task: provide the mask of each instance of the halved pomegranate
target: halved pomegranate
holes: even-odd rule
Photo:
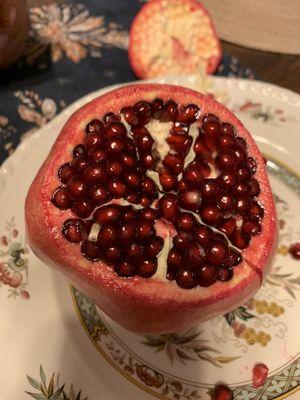
[[[201,70],[211,74],[216,70],[220,62],[222,54],[221,46],[212,21],[207,11],[202,4],[195,0],[152,0],[143,6],[133,21],[130,32],[129,53],[129,61],[136,75],[140,78],[151,78],[159,76],[174,74],[190,74],[197,73]]]
[[[227,109],[211,97],[179,86],[152,84],[138,84],[120,88],[95,99],[74,113],[66,123],[31,186],[26,201],[26,221],[29,245],[40,259],[64,273],[70,282],[86,294],[113,319],[126,328],[143,333],[169,332],[184,329],[235,308],[254,294],[260,286],[267,270],[275,239],[275,209],[264,161],[254,141],[239,120]]]

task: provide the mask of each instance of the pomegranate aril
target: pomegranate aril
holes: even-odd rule
[[[149,153],[150,153],[151,150],[154,142],[154,140],[150,134],[151,133],[146,133],[143,135],[137,135],[135,138],[135,142],[137,147],[140,152]]]
[[[153,197],[152,197],[148,194],[147,193],[143,193],[140,195],[139,202],[140,203],[142,207],[147,207],[151,205],[153,201]]]
[[[122,207],[118,205],[112,204],[110,204],[99,208],[94,212],[93,217],[94,221],[99,224],[103,224],[120,220],[120,219],[122,215]]]
[[[169,269],[167,269],[167,273],[166,276],[167,280],[173,281],[173,279],[174,281],[176,276],[174,272]]]
[[[136,157],[134,155],[126,154],[121,154],[120,159],[123,164],[128,168],[132,168],[136,163]]]
[[[231,236],[230,239],[233,245],[238,248],[241,249],[245,249],[248,245],[250,240],[250,236],[240,230],[236,230]]]
[[[251,190],[251,188],[248,182],[240,182],[235,188],[235,193],[239,196],[248,196]]]
[[[229,252],[228,256],[224,262],[223,261],[222,266],[227,268],[229,267],[233,267],[241,263],[242,261],[242,257],[240,253],[235,249],[231,247],[229,247]]]
[[[250,181],[250,196],[255,197],[259,195],[260,193],[260,187],[258,181],[254,178],[253,177]]]
[[[159,172],[159,180],[163,190],[166,191],[173,191],[177,189],[178,183],[177,176],[170,173],[165,169],[163,169],[163,170]]]
[[[115,121],[109,123],[106,129],[106,130],[105,134],[107,139],[110,139],[114,137],[119,137],[122,139],[126,137],[127,136],[127,132],[126,128],[123,123]]]
[[[217,196],[217,204],[219,208],[223,211],[230,211],[234,208],[236,203],[235,199],[232,195],[224,193]]]
[[[133,243],[128,246],[125,248],[126,256],[131,260],[136,261],[142,258],[144,251],[142,244],[138,243]]]
[[[152,115],[152,111],[151,104],[145,101],[140,101],[134,105],[134,109],[135,109],[139,120],[139,124],[144,125],[148,123],[151,119]]]
[[[194,231],[194,236],[197,243],[204,247],[208,246],[211,242],[214,236],[214,233],[212,229],[205,225],[201,225],[203,224],[199,225],[198,225]]]
[[[73,153],[72,153],[74,158],[82,156],[82,157],[86,157],[87,156],[87,152],[86,148],[83,144],[79,144],[73,149]]]
[[[169,268],[172,272],[176,272],[182,267],[183,263],[183,256],[182,252],[177,249],[173,247],[168,253],[167,262],[168,270]]]
[[[227,258],[228,254],[228,248],[225,244],[218,241],[216,241],[210,246],[208,250],[207,255],[208,262],[214,265],[219,265]]]
[[[227,247],[228,245],[228,241],[226,237],[223,233],[215,231],[214,232],[214,239],[216,242],[220,242],[226,245]]]
[[[88,200],[81,200],[83,201],[74,202],[72,206],[71,211],[76,215],[81,218],[85,218],[89,217],[92,212],[93,212],[94,208],[93,204]]]
[[[123,150],[125,145],[123,140],[117,137],[114,137],[107,140],[106,147],[107,151],[114,156],[118,157]]]
[[[251,173],[248,167],[244,165],[241,165],[237,168],[236,173],[239,180],[240,181],[248,181],[251,177]]]
[[[67,191],[66,187],[62,186],[55,190],[52,196],[51,202],[52,202],[54,206],[63,210],[70,208],[71,204],[71,202],[68,191]]]
[[[81,220],[77,219],[69,219],[64,222],[64,223],[62,227],[62,233],[67,240],[74,243],[79,243],[83,238],[82,231],[83,229]]]
[[[130,203],[134,204],[138,204],[140,201],[140,197],[138,193],[134,192],[133,193],[129,193],[126,198],[126,200]]]
[[[200,159],[196,158],[194,162],[191,164],[195,164],[205,178],[207,178],[209,177],[211,173],[211,169],[209,165],[205,162]]]
[[[233,148],[233,147],[235,144],[235,140],[233,136],[228,134],[221,134],[219,137],[218,143],[218,147],[221,149],[228,149]]]
[[[123,115],[125,120],[129,125],[134,126],[138,125],[139,123],[139,122],[136,110],[135,111],[134,107],[124,107],[121,111],[121,112]]]
[[[199,113],[199,108],[197,105],[193,104],[189,104],[186,106],[181,107],[178,113],[177,120],[184,123],[188,124],[192,124],[193,123],[198,119]]]
[[[124,207],[125,213],[124,211],[123,220],[126,221],[130,221],[135,222],[132,220],[136,220],[138,218],[138,214],[137,211],[134,210],[132,206],[126,206],[128,207]]]
[[[159,199],[158,206],[159,212],[161,217],[169,221],[173,222],[175,219],[178,212],[178,207],[179,209],[178,203],[178,199],[176,195],[174,194],[166,194]]]
[[[250,200],[246,197],[237,197],[236,200],[236,212],[242,215],[246,215],[249,211],[250,207]]]
[[[117,122],[121,121],[121,119],[120,115],[116,114],[112,112],[109,112],[104,115],[103,120],[105,122],[105,126],[107,126],[112,122]]]
[[[147,221],[142,221],[137,224],[137,239],[141,241],[146,241],[148,240],[155,235],[155,230],[153,224]]]
[[[256,171],[257,167],[255,160],[252,157],[248,157],[246,165],[247,165],[253,175]]]
[[[100,250],[96,242],[84,241],[81,246],[81,252],[85,258],[86,258],[90,261],[95,262],[100,260]]]
[[[185,156],[188,152],[192,143],[192,137],[188,135],[185,133],[171,133],[166,140],[172,150],[173,150],[180,154]]]
[[[124,260],[125,261],[122,261],[118,264],[117,264],[115,268],[115,272],[119,275],[123,277],[130,277],[134,275],[135,273],[135,268],[134,264],[133,264],[128,261]]]
[[[173,244],[175,248],[183,251],[189,249],[193,241],[193,236],[191,232],[184,230],[178,230],[177,234],[173,239]]]
[[[90,220],[85,220],[81,221],[82,223],[83,231],[82,229],[83,239],[86,240],[87,240],[94,222],[91,218]]]
[[[114,176],[119,176],[121,175],[123,171],[123,167],[122,163],[116,160],[108,160],[106,164],[106,170],[109,175]]]
[[[58,176],[61,182],[65,184],[67,183],[70,178],[76,174],[76,172],[74,168],[72,167],[70,163],[65,163],[59,168],[58,172]]]
[[[232,390],[226,386],[222,384],[218,384],[214,389],[212,396],[212,400],[232,400],[234,399]]]
[[[108,201],[110,198],[109,193],[106,187],[102,184],[94,184],[89,190],[89,194],[92,201],[96,206],[101,205]]]
[[[104,140],[103,141],[104,137],[103,134],[93,132],[91,133],[86,135],[83,141],[84,144],[87,150],[98,148],[103,144]]]
[[[268,376],[269,369],[266,364],[261,363],[257,363],[254,367],[252,371],[252,383],[253,387],[257,389],[258,388],[264,385],[266,381]]]
[[[141,183],[141,190],[146,193],[153,197],[157,194],[156,185],[152,178],[145,176],[147,177],[144,177]]]
[[[231,124],[227,123],[222,123],[221,128],[221,134],[223,134],[233,136],[235,135],[235,129]]]
[[[195,273],[195,272],[185,268],[181,268],[177,273],[176,277],[176,281],[179,287],[186,289],[191,289],[197,286],[197,277]]]
[[[198,168],[196,164],[193,164],[189,166],[183,171],[182,178],[189,188],[199,188],[199,187],[204,180],[204,177],[200,169],[201,168]]]
[[[196,211],[200,208],[202,201],[202,196],[200,191],[198,190],[190,190],[192,191],[187,191],[181,194],[180,197],[180,204],[182,208],[192,211]]]
[[[215,266],[205,264],[200,267],[197,272],[197,281],[199,286],[204,287],[208,287],[215,283],[217,281],[218,277],[218,268]]]
[[[263,218],[264,214],[264,209],[260,204],[255,201],[252,201],[250,208],[250,216],[259,218],[259,219]]]
[[[152,258],[150,259],[146,259],[140,262],[137,267],[137,274],[145,278],[149,278],[154,275],[157,269],[157,260],[156,258]]]
[[[178,112],[178,108],[176,103],[172,100],[169,100],[165,103],[163,111],[160,117],[161,122],[176,121]]]
[[[208,205],[201,208],[200,213],[202,219],[204,223],[214,226],[218,224],[220,221],[222,217],[222,214],[220,210],[216,206],[212,205]]]
[[[187,255],[186,253],[187,262],[190,268],[194,270],[194,269],[198,269],[206,260],[206,254],[203,248],[197,244],[193,243],[188,247]]]
[[[231,217],[224,219],[217,227],[218,229],[226,235],[229,236],[233,234],[235,232],[236,228],[236,222],[235,218]]]
[[[211,157],[211,151],[209,150],[204,142],[204,138],[201,136],[199,136],[195,141],[193,149],[197,157],[197,159],[201,159],[205,161],[209,160]]]
[[[220,170],[230,169],[235,167],[237,163],[237,159],[234,153],[231,149],[223,149],[218,153],[216,157],[215,162],[217,166]]]
[[[102,225],[100,230],[98,234],[98,245],[102,247],[109,247],[115,244],[117,240],[118,238],[119,240],[118,231],[118,226],[114,223],[108,223]]]
[[[85,182],[89,185],[93,185],[93,184],[105,181],[107,177],[106,174],[105,169],[101,164],[95,163],[90,165],[83,171],[82,175]]]
[[[227,171],[223,171],[219,176],[217,179],[218,184],[220,185],[221,189],[230,191],[236,186],[237,182],[237,178],[235,173],[233,172]]]
[[[215,115],[209,114],[204,119],[202,125],[202,130],[204,133],[204,141],[208,149],[213,150],[215,150],[217,146],[219,136],[221,127],[219,120]]]
[[[140,175],[134,172],[129,172],[129,173],[124,175],[125,179],[127,182],[131,187],[135,187],[139,186],[140,180]]]
[[[245,163],[247,156],[245,149],[241,146],[236,145],[233,149],[232,149],[234,153],[238,163]]]
[[[68,182],[66,186],[68,194],[73,200],[82,199],[86,196],[87,192],[87,188],[85,183],[81,176],[77,175],[76,175],[72,177],[71,177]]]
[[[197,225],[197,221],[194,215],[190,213],[186,212],[182,212],[177,215],[175,224],[178,229],[191,230],[193,230]]]
[[[155,99],[154,99],[152,103],[152,107],[153,115],[155,119],[160,119],[161,116],[164,109],[164,103],[162,99],[157,98]]]
[[[218,272],[218,280],[220,280],[222,282],[226,282],[232,279],[233,275],[233,270],[231,269],[233,268],[220,266]]]
[[[104,125],[101,121],[97,119],[93,119],[92,121],[87,124],[86,129],[85,129],[87,134],[92,133],[102,133],[104,130]]]
[[[75,158],[71,161],[72,168],[73,167],[77,172],[78,173],[82,173],[89,164],[89,161],[83,156],[79,156]]]
[[[171,172],[176,175],[180,174],[183,170],[184,164],[184,159],[181,155],[173,154],[168,153],[165,157],[163,161],[163,165]]]
[[[119,228],[119,232],[118,243],[119,243],[123,246],[127,245],[131,242],[132,242],[136,235],[136,230],[132,223],[130,222],[122,222]]]
[[[219,191],[219,189],[217,181],[214,179],[205,179],[200,186],[200,189],[203,200],[208,201],[206,202],[215,201]]]
[[[145,253],[147,257],[154,257],[158,255],[162,249],[164,244],[164,240],[160,237],[157,236],[150,240],[150,241],[145,248]]]
[[[141,158],[141,162],[143,166],[144,166],[148,169],[154,169],[156,162],[154,158],[151,154],[144,154]]]
[[[107,159],[107,153],[102,149],[101,149],[95,148],[97,149],[93,149],[89,150],[88,155],[88,159],[90,162],[97,163],[104,163]]]
[[[156,219],[158,218],[158,212],[157,210],[150,207],[147,207],[140,210],[139,209],[139,214],[141,218],[141,219],[146,220],[152,222]]]
[[[128,191],[127,188],[127,186],[124,180],[120,178],[118,178],[111,181],[108,186],[109,191],[113,198],[120,198],[125,197]]]
[[[120,261],[122,254],[120,248],[119,248],[116,246],[111,246],[104,250],[102,257],[104,261],[108,264],[115,264]]]
[[[296,243],[292,244],[289,248],[289,253],[294,259],[299,260],[300,260],[300,243]]]
[[[242,231],[249,235],[254,236],[260,233],[261,231],[261,226],[258,219],[254,218],[244,218],[242,227]]]

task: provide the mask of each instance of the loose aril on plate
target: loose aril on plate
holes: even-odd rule
[[[250,134],[234,115],[210,96],[177,86],[158,84],[141,84],[123,87],[107,93],[85,105],[67,121],[29,190],[26,201],[26,222],[29,244],[36,255],[47,264],[61,271],[71,283],[88,296],[108,315],[125,328],[142,333],[161,333],[182,330],[232,310],[247,300],[257,291],[269,269],[276,233],[274,204],[263,158]],[[234,150],[229,153],[227,145]]]

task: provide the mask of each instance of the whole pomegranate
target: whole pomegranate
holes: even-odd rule
[[[80,109],[67,121],[29,190],[26,201],[26,224],[29,243],[32,249],[43,262],[63,272],[72,283],[92,299],[105,312],[125,328],[142,333],[154,333],[181,330],[233,309],[249,298],[258,290],[267,271],[275,240],[275,208],[263,158],[252,138],[238,119],[227,109],[209,96],[177,86],[154,84],[138,84],[117,89],[94,100]]]

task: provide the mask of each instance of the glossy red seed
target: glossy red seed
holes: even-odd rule
[[[139,200],[139,204],[140,203],[142,207],[147,207],[151,205],[153,201],[153,196],[152,198],[149,194],[145,193],[141,193]]]
[[[83,156],[79,156],[75,158],[71,161],[71,165],[77,172],[78,173],[82,173],[89,164],[89,161]]]
[[[173,244],[175,248],[180,250],[183,251],[188,249],[191,247],[193,240],[193,236],[191,232],[190,231],[182,230],[178,230],[177,234],[173,239]]]
[[[87,151],[86,147],[82,144],[80,144],[76,146],[75,147],[73,151],[73,156],[74,158],[79,157],[86,157],[87,155]]]
[[[125,221],[129,221],[129,220],[133,222],[134,219],[135,221],[138,217],[138,214],[136,210],[131,206],[126,206],[128,207],[124,207],[125,212],[124,210],[123,220]]]
[[[236,203],[235,199],[232,195],[224,193],[217,195],[217,204],[222,211],[230,211],[234,209]]]
[[[221,149],[229,148],[233,148],[235,144],[235,140],[233,136],[228,134],[222,134],[219,136],[218,143],[218,147]]]
[[[62,209],[62,210],[70,208],[71,204],[71,202],[68,191],[67,191],[66,187],[62,186],[61,186],[54,191],[51,201],[55,207]]]
[[[98,245],[96,242],[84,241],[81,246],[81,252],[85,258],[86,258],[90,261],[95,262],[100,260],[100,250]]]
[[[200,159],[196,158],[193,164],[197,165],[197,166],[204,177],[207,178],[209,177],[211,173],[211,169],[209,165],[205,162]]]
[[[245,215],[249,212],[250,208],[250,199],[246,197],[237,197],[236,200],[236,212],[237,212],[241,215]]]
[[[129,244],[129,243],[133,241],[136,235],[136,230],[132,222],[122,222],[120,225],[119,230],[118,243],[119,243],[123,246],[125,246]]]
[[[107,151],[112,155],[118,157],[122,152],[124,149],[125,143],[124,145],[124,140],[123,140],[118,137],[114,137],[107,140],[106,147]]]
[[[149,153],[150,153],[154,142],[154,140],[150,134],[151,133],[146,133],[143,135],[139,135],[135,137],[135,142],[137,147],[140,152]]]
[[[230,238],[231,241],[234,246],[240,249],[245,249],[248,245],[250,240],[250,236],[240,230],[236,230],[232,235]]]
[[[86,199],[87,200],[83,200],[75,202],[72,204],[71,211],[77,216],[81,218],[85,218],[89,217],[92,212],[93,212],[94,208],[93,204],[88,200]]]
[[[201,219],[202,217],[203,222],[209,225],[214,226],[218,224],[221,221],[222,215],[221,211],[215,206],[213,205],[209,205],[202,207],[200,211]]]
[[[113,245],[119,240],[118,231],[118,226],[114,223],[108,223],[102,225],[100,230],[98,234],[98,245],[102,247],[109,247]]]
[[[65,163],[59,168],[58,172],[58,176],[61,182],[65,184],[67,183],[70,178],[76,174],[76,172],[74,168],[72,167],[70,163]]]
[[[151,154],[144,154],[141,158],[141,163],[148,169],[154,169],[156,162],[154,158]]]
[[[163,165],[172,173],[176,175],[180,174],[183,170],[184,164],[184,159],[181,155],[173,154],[168,153],[165,157],[163,161]]]
[[[209,248],[207,254],[208,262],[213,265],[220,265],[227,258],[228,254],[228,246],[221,242],[217,241],[212,244]]]
[[[253,175],[256,172],[257,166],[255,161],[252,157],[248,157],[247,162],[246,164],[252,173]]]
[[[174,194],[167,194],[162,196],[159,200],[158,205],[159,212],[162,218],[172,222],[176,220],[175,219],[177,215],[179,207],[178,203],[178,199],[176,195]]]
[[[115,264],[121,260],[122,253],[121,252],[120,248],[116,246],[111,246],[104,250],[104,251],[102,255],[103,260],[108,264]]]
[[[133,192],[131,193],[130,193],[126,196],[126,200],[130,203],[134,204],[138,204],[140,201],[140,197],[138,193],[134,192]]]
[[[190,213],[186,212],[182,212],[177,215],[175,223],[176,228],[180,229],[189,230],[193,230],[197,225],[197,221],[194,215]]]
[[[202,201],[202,196],[200,191],[198,190],[190,190],[181,194],[179,198],[180,200],[180,206],[185,209],[196,212],[200,208]]]
[[[178,113],[177,118],[178,121],[188,124],[191,124],[195,122],[199,116],[199,113],[200,111],[198,106],[194,104],[189,104],[186,106],[181,107]]]
[[[91,230],[92,226],[94,222],[91,218],[90,220],[83,220],[81,221],[83,228],[82,235],[83,233],[83,239],[86,240],[87,240]]]
[[[163,111],[160,117],[160,120],[164,122],[171,121],[176,121],[178,110],[177,104],[172,100],[169,100],[165,103]]]
[[[297,260],[300,260],[300,243],[296,243],[292,244],[289,248],[289,252],[292,257]]]
[[[110,204],[99,208],[94,212],[93,217],[94,221],[99,224],[102,224],[110,222],[114,222],[120,220],[122,213],[123,210],[121,206],[114,204]]]
[[[181,268],[177,273],[176,277],[176,281],[179,287],[186,289],[191,289],[197,286],[197,278],[195,272],[185,268]]]
[[[177,176],[170,173],[169,173],[167,169],[164,169],[159,172],[159,180],[163,190],[166,191],[173,191],[177,189],[178,183]]]
[[[227,247],[228,245],[228,241],[225,235],[222,233],[215,231],[214,234],[214,239],[216,242],[220,242],[226,245]]]
[[[264,209],[258,202],[254,201],[252,201],[250,208],[250,216],[260,218],[260,219],[263,218],[264,214]]]
[[[94,185],[89,189],[89,194],[90,198],[94,204],[98,206],[103,204],[109,200],[110,198],[109,193],[105,185],[99,183]]]
[[[107,139],[110,139],[114,137],[120,137],[118,138],[123,139],[126,137],[127,133],[126,127],[125,127],[123,123],[115,121],[109,123],[106,129],[105,134]]]
[[[261,231],[261,226],[258,219],[254,218],[244,218],[242,227],[242,231],[249,235],[254,236],[260,233]]]
[[[136,110],[139,121],[139,124],[144,125],[148,123],[151,119],[152,117],[152,113],[151,104],[148,102],[144,101],[140,101],[134,105],[134,109]]]
[[[155,235],[155,230],[153,224],[145,220],[140,222],[137,225],[137,240],[144,241],[142,242],[147,241],[152,237]]]
[[[102,149],[96,149],[98,148],[89,150],[88,155],[88,159],[90,162],[99,163],[104,163],[107,159],[107,153]]]
[[[157,98],[153,100],[152,105],[153,115],[155,119],[160,119],[161,116],[164,109],[164,103],[162,99]]]
[[[127,183],[132,187],[136,187],[138,186],[140,182],[140,178],[139,174],[138,174],[134,172],[130,172],[126,174],[125,173],[124,177]]]
[[[259,195],[260,193],[260,187],[258,181],[254,178],[253,177],[250,181],[250,196],[254,197]]]
[[[233,275],[233,271],[232,268],[228,267],[229,268],[221,266],[219,267],[218,276],[218,280],[220,280],[222,282],[226,282],[232,279]]]
[[[123,179],[119,178],[117,178],[108,183],[108,187],[109,191],[113,198],[121,198],[126,196],[128,192],[126,183]]]
[[[185,182],[181,180],[181,181],[178,182],[178,193],[183,193],[188,190],[187,184]]]
[[[212,229],[205,225],[201,224],[197,226],[194,231],[194,235],[196,242],[200,244],[201,246],[206,247],[210,244],[213,239],[214,235],[214,233]]]
[[[134,275],[135,273],[135,268],[134,264],[130,263],[131,262],[124,260],[126,261],[121,261],[115,268],[116,273],[121,276],[124,277],[130,277]]]
[[[226,235],[229,236],[233,234],[236,229],[236,219],[232,217],[231,217],[224,219],[217,227],[218,229]]]
[[[143,260],[138,264],[137,269],[137,274],[144,278],[149,278],[154,275],[157,269],[157,259],[155,258],[150,258],[152,259],[147,259]]]
[[[233,149],[234,153],[238,163],[245,163],[246,161],[247,155],[245,149],[243,147],[236,145]]]
[[[87,134],[84,139],[83,142],[87,150],[98,148],[104,143],[104,137],[102,133],[99,133],[94,132]]]
[[[164,244],[164,240],[161,237],[157,236],[155,237],[149,241],[145,247],[145,253],[147,257],[154,257],[158,255],[162,249]]]
[[[182,267],[183,263],[183,255],[181,251],[173,247],[169,252],[167,259],[167,263],[168,267],[171,271],[176,272]]]
[[[188,166],[183,172],[182,178],[189,188],[199,188],[201,184],[204,180],[204,177],[200,169],[196,164],[191,164],[193,165]]]
[[[205,179],[201,185],[200,188],[201,193],[203,200],[207,201],[208,202],[214,201],[215,203],[219,190],[219,189],[217,181],[214,179]]]
[[[70,197],[74,200],[82,199],[86,196],[87,192],[87,188],[85,183],[81,176],[77,175],[76,175],[72,177],[71,177],[66,185],[67,191]]]
[[[123,172],[124,169],[122,163],[116,160],[108,160],[106,164],[106,169],[107,173],[111,176],[120,176]]]
[[[204,264],[198,269],[197,274],[197,279],[198,285],[202,287],[206,287],[210,286],[216,282],[218,278],[218,268],[215,266]]]
[[[235,129],[231,124],[227,123],[222,123],[221,128],[221,133],[224,134],[232,136],[236,135],[235,134]]]
[[[217,166],[220,170],[230,169],[235,167],[237,163],[237,159],[234,153],[231,149],[223,149],[218,153],[216,157],[215,162]]]
[[[248,167],[244,165],[240,165],[236,170],[236,174],[239,181],[249,181],[251,177],[251,173]]]
[[[103,120],[105,122],[105,126],[108,126],[111,122],[115,122],[115,121],[117,122],[121,121],[121,116],[112,112],[109,112],[104,115]]]
[[[137,161],[135,156],[133,155],[127,154],[125,153],[120,155],[120,159],[122,163],[125,167],[130,168],[134,167]]]
[[[232,400],[234,399],[232,390],[226,386],[221,384],[218,384],[214,389],[212,397],[212,400]]]
[[[254,388],[258,388],[264,385],[267,379],[269,370],[267,366],[265,364],[261,363],[257,363],[254,367],[252,371],[252,383]]]
[[[94,133],[92,132],[98,133],[102,133],[104,130],[104,125],[101,121],[97,119],[93,119],[92,121],[87,124],[86,129],[86,133]]]
[[[221,125],[217,117],[209,115],[203,119],[202,129],[204,133],[204,142],[209,150],[215,150],[217,146],[218,142],[218,139],[220,132]]]
[[[156,209],[149,207],[147,207],[140,210],[139,209],[139,214],[141,218],[141,219],[149,221],[153,221],[158,218],[158,212]]]
[[[125,252],[126,252],[126,256],[131,260],[136,261],[142,258],[144,251],[142,244],[135,242],[126,247]]]
[[[171,133],[166,140],[172,150],[184,156],[187,154],[191,146],[192,142],[192,137],[185,133]]]
[[[152,197],[154,197],[157,192],[156,188],[156,184],[155,184],[154,180],[149,177],[145,176],[147,177],[144,177],[141,183],[141,190],[146,193],[150,195]]]
[[[204,142],[204,138],[203,136],[199,136],[195,141],[193,149],[198,159],[200,159],[204,161],[209,161],[211,157],[212,152],[211,151],[206,145]]]
[[[187,265],[188,265],[190,269],[195,270],[199,268],[206,260],[206,254],[203,248],[197,244],[196,243],[192,243],[188,248],[187,255],[186,253]]]
[[[84,170],[82,175],[84,180],[88,185],[92,185],[96,183],[103,182],[105,182],[106,178],[107,178],[105,169],[101,164],[97,163],[94,163],[90,165]]]
[[[222,266],[227,268],[236,266],[242,262],[242,257],[240,253],[235,249],[231,247],[229,247],[229,251],[228,256],[224,262],[223,261]]]
[[[62,229],[62,233],[65,238],[69,241],[75,243],[79,243],[83,238],[82,231],[83,229],[81,220],[77,219],[67,219],[63,224]]]
[[[121,111],[121,112],[123,115],[125,120],[129,125],[134,126],[138,125],[139,123],[136,110],[135,111],[134,107],[124,107]]]
[[[221,187],[221,188],[225,190],[230,191],[235,187],[237,183],[237,179],[236,174],[232,171],[223,171],[219,176],[217,180],[217,182]]]
[[[235,188],[235,193],[239,196],[248,196],[250,194],[251,188],[248,182],[240,182]]]

